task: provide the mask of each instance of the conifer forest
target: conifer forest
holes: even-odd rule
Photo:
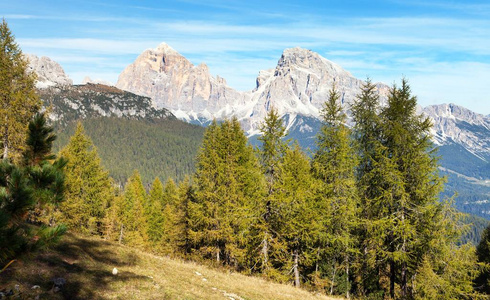
[[[186,170],[169,169],[167,178],[151,178],[152,184],[147,186],[148,170],[132,170],[132,175],[112,178],[82,123],[78,123],[58,153],[53,154],[54,126],[41,111],[42,104],[34,89],[35,76],[25,73],[26,63],[4,20],[1,26],[0,107],[2,159],[0,166],[0,270],[20,253],[48,246],[60,239],[66,230],[99,237],[156,254],[188,260],[296,286],[324,294],[357,299],[483,299],[489,291],[490,232],[487,228],[479,245],[462,242],[461,238],[469,229],[464,215],[455,209],[451,197],[440,199],[446,179],[439,175],[437,147],[430,140],[431,121],[416,112],[417,100],[405,78],[391,87],[387,103],[381,104],[374,84],[368,79],[350,108],[353,127],[347,126],[347,117],[341,105],[341,96],[334,83],[321,111],[322,125],[316,136],[316,149],[310,154],[289,138],[284,122],[273,107],[261,124],[258,146],[252,147],[237,118],[213,122],[205,128],[197,156],[192,158],[185,152]],[[168,155],[167,164],[181,158]]]

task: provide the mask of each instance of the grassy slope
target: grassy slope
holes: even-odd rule
[[[237,299],[332,299],[325,296],[314,295],[306,291],[289,286],[269,282],[262,279],[215,269],[193,263],[156,256],[96,238],[90,238],[67,234],[61,243],[51,250],[24,257],[15,262],[4,272],[0,274],[0,289],[13,289],[17,283],[24,297],[30,299],[40,294],[40,299]],[[60,292],[54,294],[52,278],[66,278],[66,284]],[[120,272],[116,275],[112,275],[112,270],[115,266]],[[31,290],[33,285],[40,285],[39,289]]]

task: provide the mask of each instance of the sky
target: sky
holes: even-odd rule
[[[225,78],[231,87],[243,91],[253,89],[259,71],[275,67],[284,49],[298,46],[309,49],[338,64],[358,78],[364,79],[368,76],[374,81],[388,84],[399,83],[402,77],[407,78],[421,106],[444,103],[455,103],[485,115],[490,114],[490,2],[486,0],[465,1],[417,0],[324,1],[306,0],[301,1],[249,0],[245,1],[191,0],[156,1],[140,0],[74,1],[0,0],[0,14],[7,22],[23,52],[49,57],[61,64],[65,71],[77,84],[86,76],[115,83],[121,71],[146,49],[155,48],[164,41],[196,65],[202,62],[208,64],[211,74]]]

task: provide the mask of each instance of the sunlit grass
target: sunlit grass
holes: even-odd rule
[[[68,233],[61,243],[52,250],[21,257],[0,275],[0,289],[13,290],[18,283],[22,297],[29,299],[39,295],[39,299],[237,299],[332,299],[325,296],[316,294],[288,285],[273,283],[260,278],[247,276],[225,270],[216,269],[194,263],[157,256],[96,238],[81,237]],[[66,278],[66,285],[56,294],[53,289],[53,278]],[[118,269],[118,275],[112,275],[113,267]],[[38,285],[40,289],[32,289],[33,285]]]

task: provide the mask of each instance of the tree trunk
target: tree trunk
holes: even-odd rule
[[[346,298],[349,299],[350,299],[350,294],[349,292],[350,288],[349,271],[349,258],[347,253],[345,258],[346,268]]]
[[[216,257],[218,264],[220,261],[220,250],[219,245],[215,248],[217,248],[216,253]]]
[[[268,233],[266,232],[262,242],[263,243],[262,247],[263,265],[263,270],[268,270],[268,253],[269,249],[268,240]]]
[[[3,154],[3,159],[7,159],[8,157],[8,132],[7,117],[5,117],[5,127],[3,139],[3,147],[4,145]]]
[[[122,224],[121,226],[119,238],[119,244],[121,244],[123,239],[123,233],[124,225]]]
[[[391,299],[395,299],[395,282],[396,276],[395,263],[393,259],[390,262],[390,297]]]
[[[334,286],[335,284],[335,277],[337,268],[336,267],[336,262],[334,262],[332,275],[330,291],[330,295],[334,294],[333,293]]]
[[[300,277],[298,265],[298,251],[299,250],[295,249],[293,255],[294,263],[293,267],[294,273],[295,287],[299,288],[300,286]]]

